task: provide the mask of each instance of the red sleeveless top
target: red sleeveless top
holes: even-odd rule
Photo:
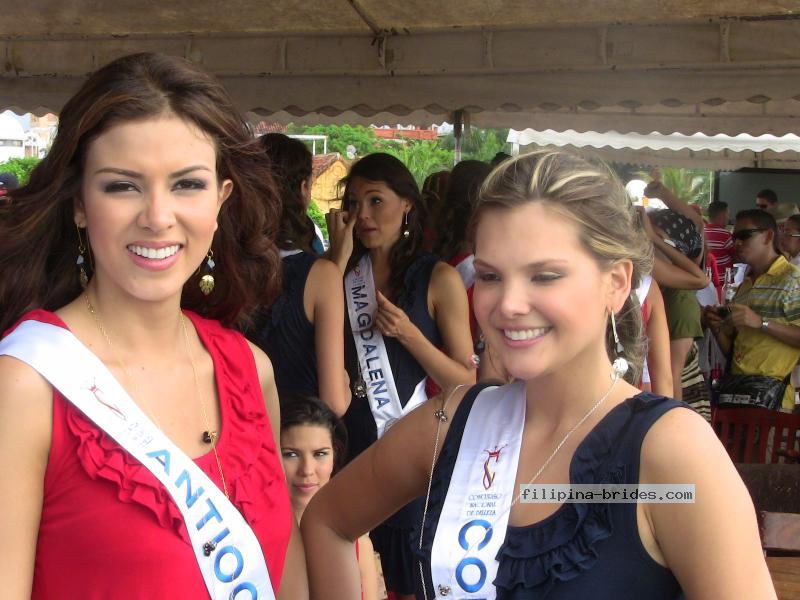
[[[131,600],[159,599],[196,600],[209,597],[179,510],[157,479],[55,390],[53,394],[53,435],[44,483],[43,504],[37,544],[32,599]],[[293,519],[286,484],[261,390],[252,353],[243,336],[217,323],[187,312],[213,362],[221,412],[221,435],[217,448],[231,500],[249,523],[261,544],[273,587],[279,587]],[[221,488],[221,484],[213,451],[193,461]],[[67,328],[55,314],[36,309],[23,317]]]

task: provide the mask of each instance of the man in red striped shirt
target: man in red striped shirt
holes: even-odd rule
[[[708,211],[708,216],[709,224],[705,227],[704,232],[707,249],[709,253],[715,256],[720,274],[724,273],[725,269],[733,266],[734,246],[731,234],[726,228],[729,220],[729,214],[727,202],[716,201],[709,204]]]

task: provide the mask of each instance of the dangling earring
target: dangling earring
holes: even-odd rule
[[[81,235],[80,227],[76,224],[76,229],[78,237],[78,256],[76,262],[79,272],[79,279],[81,287],[85,290],[88,286],[89,279],[85,267],[85,259],[84,254],[86,251]]]
[[[403,237],[407,239],[410,235],[410,231],[408,227],[408,212],[405,212],[404,215],[403,231],[402,232]]]
[[[204,268],[206,273],[200,278],[199,285],[200,289],[204,295],[208,296],[214,290],[215,284],[215,280],[212,272],[215,266],[215,263],[213,259],[213,250],[209,249],[207,256],[207,260]]]
[[[610,376],[612,380],[615,380],[623,377],[627,372],[629,368],[628,361],[620,355],[624,352],[624,348],[620,341],[617,330],[616,325],[614,312],[611,310],[611,324],[613,337],[615,345],[615,351],[617,355],[612,364],[612,372]]]

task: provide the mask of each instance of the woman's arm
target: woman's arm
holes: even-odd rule
[[[0,581],[4,581],[2,597],[9,600],[23,600],[31,597],[37,539],[42,507],[44,479],[52,435],[52,387],[31,368],[12,358],[4,356],[0,358],[0,531],[4,540],[0,547]],[[48,565],[41,565],[45,572]]]
[[[362,600],[378,600],[378,576],[373,545],[368,535],[362,535],[358,540],[359,550],[358,563],[361,580]]]
[[[647,523],[663,558],[678,580],[688,600],[728,600],[732,598],[746,598],[750,600],[774,600],[776,596],[761,548],[754,508],[748,492],[721,444],[705,420],[692,411],[676,408],[663,415],[646,435],[641,451],[642,459],[640,483],[695,484],[695,495],[693,503],[643,504]]]
[[[314,496],[304,513],[301,525],[307,557],[311,595],[314,600],[359,600],[361,592],[359,571],[353,548],[354,541],[373,528],[410,501],[425,494],[431,469],[436,436],[439,425],[439,452],[453,415],[465,389],[461,388],[446,405],[446,414],[452,417],[443,423],[434,416],[434,411],[442,405],[435,399],[424,404],[394,424],[383,437],[361,454],[338,474]]]
[[[314,325],[318,380],[319,384],[319,398],[340,418],[346,411],[350,403],[351,398],[344,365],[344,307],[342,274],[334,263],[321,258],[315,262],[310,272],[304,293],[304,308],[309,319]]]
[[[653,278],[662,286],[676,289],[697,290],[705,288],[709,283],[709,279],[699,267],[677,250],[660,240],[653,243],[658,251],[667,250],[661,254],[668,255],[669,261],[657,252],[654,257]]]
[[[670,345],[669,332],[663,298],[657,283],[652,281],[647,297],[647,301],[650,313],[646,329],[646,333],[648,340],[648,348],[647,361],[651,384],[651,392],[670,397],[674,394],[670,357]]]
[[[473,352],[469,321],[469,309],[466,293],[461,279],[456,270],[445,263],[440,262],[434,267],[428,292],[429,307],[444,342],[444,352],[435,347],[409,319],[403,310],[392,304],[378,291],[378,309],[375,322],[382,334],[395,337],[437,383],[442,388],[463,384],[475,384],[476,368],[471,362]]]
[[[277,600],[307,600],[309,596],[307,575],[302,541],[297,524],[293,516],[289,515],[292,529],[284,563],[284,569],[281,580],[281,585],[277,595]],[[264,400],[269,418],[278,458],[280,461],[280,410],[278,396],[271,363],[266,355],[257,346],[248,342],[253,353]]]

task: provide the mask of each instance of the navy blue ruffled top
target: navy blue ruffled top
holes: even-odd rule
[[[273,305],[260,311],[255,317],[253,328],[246,332],[246,336],[266,353],[272,362],[278,393],[282,394],[288,392],[296,392],[313,396],[319,396],[319,389],[314,326],[307,318],[304,308],[304,291],[309,274],[318,257],[308,252],[302,252],[282,258],[282,292]]]
[[[670,570],[654,561],[642,545],[637,528],[636,504],[599,504],[563,504],[556,512],[539,522],[526,526],[508,527],[505,540],[497,555],[499,563],[496,579],[497,600],[635,600],[680,600],[684,598],[678,582]],[[675,400],[643,392],[616,406],[593,428],[576,449],[570,465],[570,481],[574,484],[638,484],[641,446],[646,433],[657,419],[669,410],[685,405]],[[454,416],[433,475],[428,514],[424,528],[424,544],[417,557],[425,567],[426,588],[430,599],[435,598],[430,573],[430,552],[469,412],[482,386],[476,386],[465,397]],[[418,580],[417,597],[422,600],[423,594]]]

